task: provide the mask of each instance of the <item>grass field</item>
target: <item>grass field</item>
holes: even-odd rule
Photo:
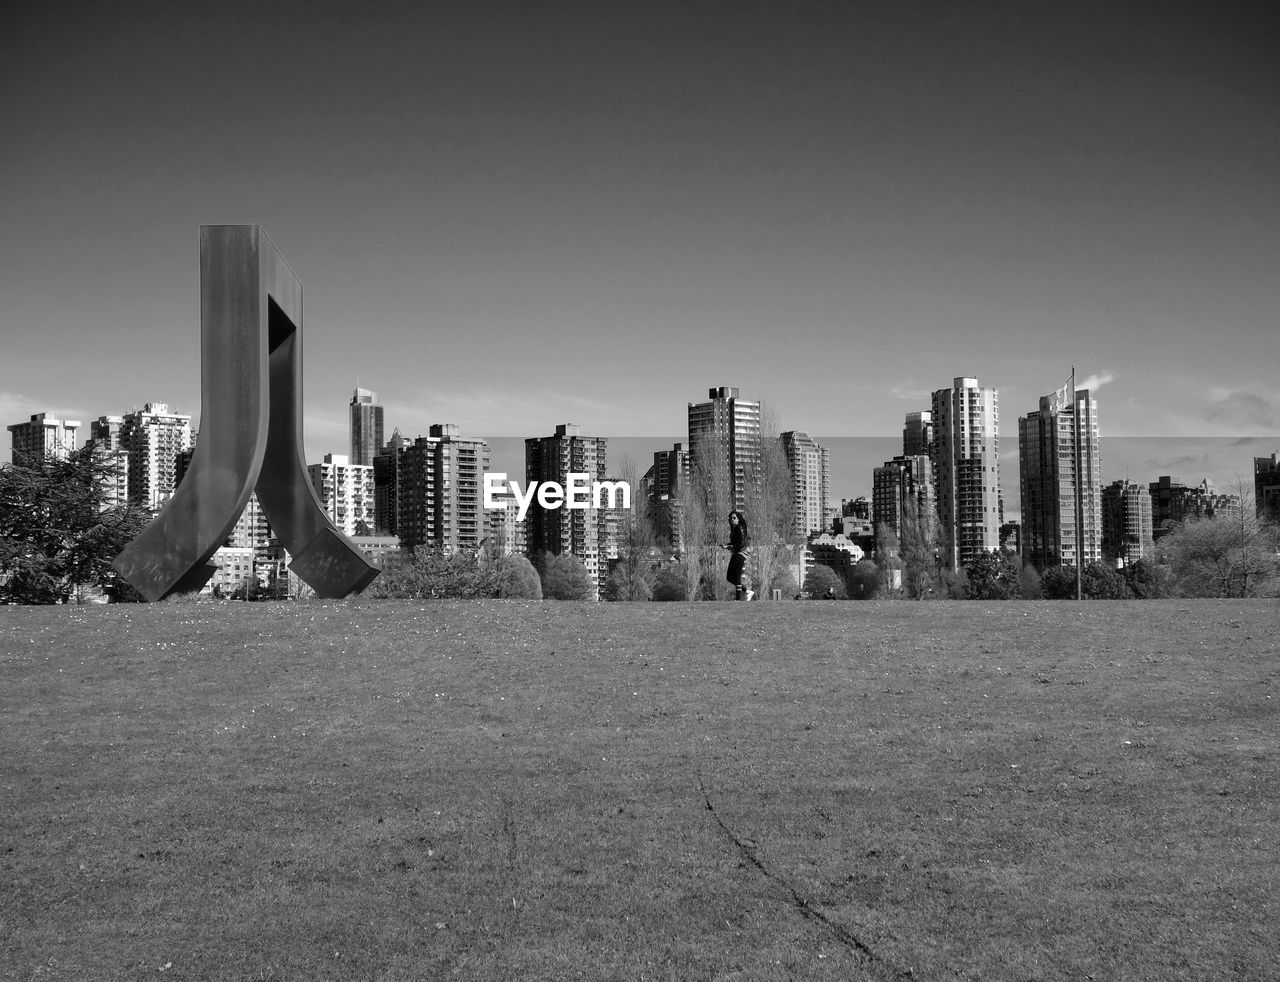
[[[622,604],[355,602],[281,605],[188,603],[100,608],[0,608],[0,871],[0,961],[5,979],[407,980],[411,979],[1260,980],[1280,978],[1280,607],[1275,602]]]

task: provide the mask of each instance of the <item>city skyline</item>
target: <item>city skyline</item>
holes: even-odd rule
[[[639,461],[685,437],[684,408],[711,386],[732,386],[775,407],[781,430],[803,430],[832,449],[832,499],[870,493],[872,469],[898,453],[841,454],[843,441],[896,438],[906,413],[928,409],[930,392],[969,375],[1001,390],[1001,485],[1016,496],[1016,420],[1062,383],[1072,364],[1100,401],[1104,478],[1210,477],[1221,484],[1280,442],[1280,400],[1270,377],[1280,302],[1273,275],[1280,259],[1280,88],[1261,14],[1194,3],[1148,15],[1139,5],[995,5],[978,12],[942,5],[759,7],[531,8],[501,5],[392,12],[276,7],[243,15],[140,7],[68,18],[42,7],[19,10],[0,44],[0,120],[14,139],[0,163],[1,418],[8,425],[45,411],[87,421],[157,401],[199,417],[197,226],[205,223],[260,222],[303,281],[307,462],[348,450],[348,399],[356,386],[380,392],[388,426],[411,436],[441,422],[504,443],[574,422],[618,448],[634,437]],[[1108,459],[1115,437],[1135,442],[1138,452]]]

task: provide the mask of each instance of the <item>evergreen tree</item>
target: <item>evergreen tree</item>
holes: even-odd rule
[[[976,556],[965,566],[967,580],[966,595],[968,599],[987,600],[1001,600],[1019,597],[1021,570],[1015,558],[1009,554],[993,550]]]
[[[0,467],[0,601],[41,604],[83,600],[89,591],[99,587],[110,596],[118,579],[110,563],[150,521],[149,513],[130,507],[103,507],[103,489],[115,480],[114,465],[102,459],[92,446],[61,456],[30,458]]]

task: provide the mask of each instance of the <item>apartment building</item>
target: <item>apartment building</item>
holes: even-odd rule
[[[397,529],[402,548],[410,556],[418,547],[437,548],[447,553],[478,550],[488,534],[489,520],[483,508],[483,474],[489,469],[490,449],[485,440],[462,437],[456,424],[433,424],[427,437],[420,436],[400,449],[397,476]]]
[[[761,412],[759,402],[741,399],[738,387],[709,388],[708,401],[699,403],[688,403],[688,444],[691,468],[698,480],[723,481],[724,498],[730,507],[741,509],[745,506],[748,479],[753,479],[760,462]]]
[[[999,413],[997,388],[980,387],[975,377],[956,377],[951,387],[933,392],[931,417],[934,429],[931,452],[937,496],[938,530],[941,555],[950,570],[960,568],[981,553],[999,549],[1003,509],[999,470]]]
[[[820,445],[808,434],[802,431],[788,431],[781,434],[780,439],[788,464],[790,474],[792,511],[791,521],[793,534],[799,537],[805,537],[826,531],[829,500],[830,461],[828,448]]]
[[[383,429],[384,407],[378,402],[377,393],[369,389],[355,388],[349,405],[350,463],[355,466],[371,466],[375,457],[383,446]]]
[[[15,464],[26,463],[37,465],[47,457],[65,457],[77,447],[77,434],[81,424],[79,420],[60,419],[49,413],[40,413],[31,416],[28,421],[7,426],[11,436],[11,459]]]
[[[1154,551],[1153,521],[1151,496],[1148,487],[1122,478],[1102,489],[1102,554],[1106,561],[1120,560],[1125,566],[1141,560],[1152,558]]]
[[[128,492],[131,503],[151,511],[158,511],[171,497],[177,484],[177,460],[179,455],[192,449],[193,441],[190,415],[173,412],[165,402],[148,402],[139,410],[123,416],[118,432],[120,445],[128,452]]]
[[[322,463],[307,465],[307,473],[327,515],[338,530],[349,536],[370,534],[374,527],[374,487],[372,466],[353,464],[346,455],[325,454]]]
[[[608,576],[607,560],[609,528],[605,510],[595,506],[583,509],[543,509],[535,501],[526,514],[527,548],[531,559],[541,551],[557,555],[567,552],[581,560],[597,589],[597,600]],[[528,484],[553,481],[565,486],[570,473],[586,474],[588,482],[606,480],[607,437],[583,436],[578,424],[560,424],[552,436],[531,438],[525,440],[526,480]]]
[[[1073,401],[1061,402],[1055,394],[1041,397],[1038,410],[1019,419],[1020,479],[1022,515],[1022,549],[1024,557],[1040,571],[1055,566],[1085,565],[1102,559],[1101,454],[1096,402],[1088,389],[1076,390]],[[1079,451],[1078,464],[1076,458],[1077,420]]]

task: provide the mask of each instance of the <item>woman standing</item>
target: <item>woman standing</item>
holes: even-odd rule
[[[746,551],[750,543],[750,537],[745,517],[735,509],[729,513],[730,535],[729,547],[732,553],[728,566],[727,581],[735,587],[735,600],[751,600],[754,596],[754,591],[743,585],[746,561]]]

